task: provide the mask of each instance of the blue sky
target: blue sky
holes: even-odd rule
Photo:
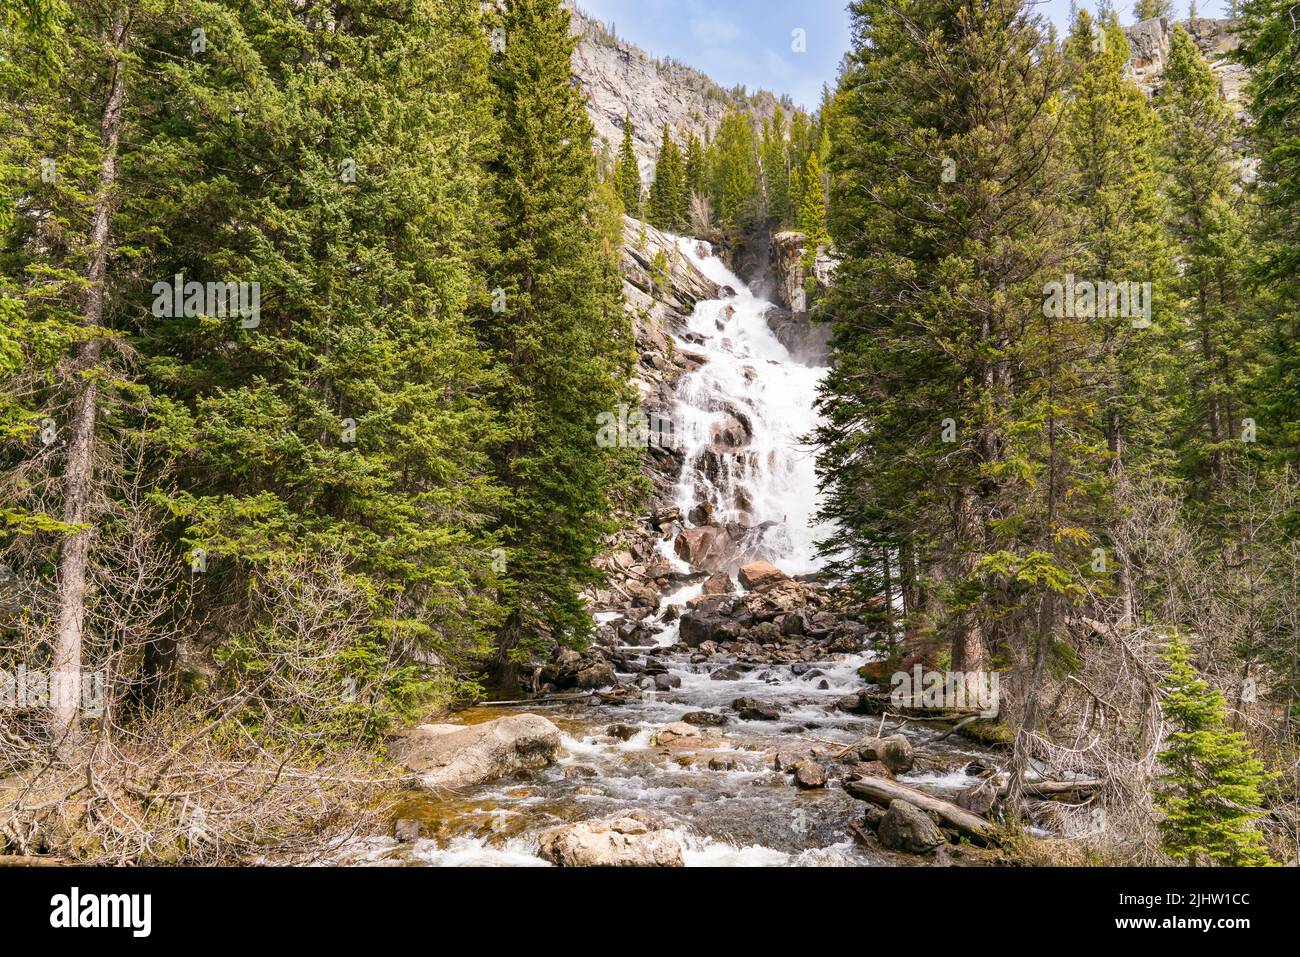
[[[615,25],[618,35],[658,56],[669,56],[702,70],[725,87],[738,84],[790,94],[800,105],[816,107],[823,82],[833,82],[841,58],[849,45],[847,0],[614,0],[577,0],[578,5],[592,16]],[[1040,0],[1038,7],[1061,27],[1065,24],[1070,0]],[[1221,0],[1204,0],[1199,4],[1202,16],[1221,16]],[[806,53],[792,51],[794,29],[805,30]],[[1122,21],[1131,22],[1132,0],[1117,0]],[[1174,0],[1179,17],[1186,15],[1188,0]],[[1095,11],[1095,0],[1080,4]]]

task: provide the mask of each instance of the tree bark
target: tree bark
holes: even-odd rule
[[[79,695],[88,568],[93,531],[88,526],[94,474],[98,395],[97,375],[102,348],[101,331],[105,304],[105,275],[110,246],[110,222],[115,202],[118,175],[117,152],[122,124],[125,89],[123,54],[127,46],[128,22],[125,8],[117,7],[110,30],[103,38],[108,51],[106,94],[100,120],[101,159],[98,189],[88,239],[89,258],[82,314],[83,340],[76,348],[68,375],[72,393],[62,521],[79,528],[64,539],[59,560],[57,627],[52,658],[52,673],[63,677],[59,692],[51,696],[51,729],[60,754],[67,757],[75,747],[78,730]]]

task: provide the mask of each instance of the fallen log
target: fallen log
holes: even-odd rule
[[[530,705],[563,701],[578,700],[591,697],[596,691],[549,695],[525,699],[509,700],[488,700],[476,702],[472,707],[500,707]]]
[[[859,780],[846,782],[843,787],[852,797],[886,807],[895,799],[909,803],[923,811],[936,814],[943,825],[948,827],[984,846],[997,845],[997,829],[991,822],[950,802],[899,782],[880,778],[866,778]]]
[[[15,867],[54,867],[67,866],[72,863],[66,859],[44,856],[22,855],[0,855],[0,867],[10,866]]]
[[[1105,782],[1095,779],[1082,779],[1071,781],[1048,781],[1024,782],[1022,786],[1022,792],[1026,797],[1037,798],[1050,798],[1068,794],[1089,795],[1094,793],[1102,787]],[[1008,795],[1010,787],[1009,783],[1000,789],[999,796],[1004,797]]]

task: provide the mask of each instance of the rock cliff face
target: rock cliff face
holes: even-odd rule
[[[1219,78],[1221,95],[1242,114],[1244,109],[1242,91],[1247,78],[1245,67],[1230,60],[1229,55],[1238,45],[1234,21],[1229,19],[1196,18],[1182,23]],[[1131,51],[1129,67],[1137,85],[1151,96],[1158,96],[1163,82],[1163,74],[1169,51],[1170,38],[1175,22],[1165,18],[1153,18],[1127,28]]]
[[[698,301],[720,298],[724,291],[684,257],[673,239],[648,224],[625,216],[621,272],[626,306],[633,319],[638,359],[634,378],[645,414],[670,417],[673,401],[673,389],[680,376],[703,361],[700,355],[673,346],[669,334],[689,337],[685,325]],[[682,467],[681,450],[674,444],[657,445],[653,442],[648,446],[644,468],[654,487],[653,503],[657,506],[671,500],[671,492]]]
[[[766,90],[748,95],[739,90],[725,90],[703,73],[674,61],[654,59],[649,53],[611,34],[605,26],[570,5],[574,33],[581,38],[573,59],[573,73],[588,96],[588,109],[599,139],[615,152],[622,140],[625,115],[630,115],[635,129],[635,146],[644,180],[649,178],[658,149],[663,125],[667,124],[681,143],[690,131],[701,137],[715,132],[729,104],[751,112],[761,119],[772,114],[779,100]]]
[[[829,358],[830,325],[812,320],[808,311],[820,292],[828,288],[837,262],[828,246],[819,247],[813,263],[812,296],[808,295],[808,279],[804,264],[806,237],[800,232],[787,231],[774,234],[771,241],[772,296],[779,308],[770,311],[767,317],[768,325],[797,361],[824,364]]]

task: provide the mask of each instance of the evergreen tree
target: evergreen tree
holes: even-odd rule
[[[761,216],[756,138],[751,118],[737,109],[728,108],[709,147],[709,192],[719,223],[732,238],[736,238],[750,228]]]
[[[576,41],[569,33],[570,15],[558,0],[506,0],[498,21],[508,40],[492,65],[501,137],[491,164],[497,209],[496,259],[489,267],[489,283],[504,290],[503,309],[484,319],[485,336],[503,365],[506,380],[496,399],[508,433],[494,455],[498,478],[509,494],[498,525],[507,553],[509,581],[501,597],[508,615],[497,637],[498,661],[508,678],[520,660],[554,646],[585,642],[593,627],[579,591],[599,578],[591,564],[605,536],[616,527],[611,508],[623,485],[627,451],[598,444],[597,417],[633,400],[627,383],[633,354],[615,260],[603,242],[590,123],[581,91],[570,84],[570,58]]]
[[[652,225],[670,232],[680,232],[685,228],[688,199],[685,183],[685,172],[680,152],[665,123],[648,202],[647,217]]]
[[[814,150],[809,156],[802,179],[803,198],[797,225],[799,230],[807,237],[806,247],[815,254],[817,246],[824,244],[828,241],[825,189],[818,152]]]
[[[1177,25],[1172,34],[1164,88],[1157,106],[1165,127],[1173,235],[1183,270],[1178,290],[1187,307],[1193,350],[1185,362],[1184,412],[1180,427],[1181,453],[1194,497],[1204,505],[1222,497],[1227,485],[1230,459],[1245,450],[1249,433],[1246,390],[1255,373],[1256,350],[1244,287],[1245,271],[1246,221],[1233,170],[1231,144],[1237,129],[1230,109],[1220,98],[1218,81],[1185,30]]]
[[[1300,463],[1300,353],[1293,346],[1300,338],[1300,233],[1300,74],[1294,66],[1300,57],[1300,34],[1293,27],[1293,5],[1279,0],[1253,0],[1244,7],[1238,56],[1252,72],[1249,87],[1253,120],[1252,139],[1260,157],[1258,187],[1261,198],[1257,245],[1261,253],[1256,293],[1268,293],[1276,305],[1261,348],[1268,362],[1260,382],[1260,441],[1286,462]]]
[[[767,189],[767,206],[769,216],[782,226],[791,225],[793,213],[790,206],[790,174],[784,110],[778,105],[769,121],[765,121],[761,146],[764,171],[764,179]]]
[[[138,262],[138,340],[150,380],[170,411],[165,440],[181,462],[182,491],[170,503],[184,547],[206,553],[202,599],[223,607],[236,637],[221,653],[236,678],[256,673],[280,653],[281,634],[243,587],[338,557],[363,601],[361,639],[338,664],[340,679],[358,687],[358,700],[339,721],[365,721],[365,732],[457,693],[452,671],[484,652],[495,619],[494,538],[485,530],[499,499],[486,454],[501,435],[485,396],[497,380],[468,313],[487,291],[470,258],[489,230],[482,163],[493,142],[486,33],[473,0],[417,0],[397,15],[381,4],[355,5],[346,21],[330,26],[309,11],[289,20],[275,17],[276,3],[248,3],[205,20],[206,50],[192,51],[186,30],[163,30],[151,41],[170,54],[153,76],[150,100],[163,105],[142,121],[140,148],[128,167],[135,189],[122,205],[122,229],[142,248],[154,234],[169,237]],[[171,283],[254,282],[260,290],[260,315],[169,309]]]
[[[1118,284],[1126,291],[1114,305],[1128,304],[1129,309],[1098,308],[1091,326],[1100,395],[1100,428],[1105,437],[1113,497],[1096,523],[1101,529],[1114,522],[1115,501],[1126,503],[1135,471],[1140,483],[1167,473],[1168,434],[1171,428],[1170,375],[1174,362],[1178,308],[1173,300],[1175,271],[1165,232],[1165,213],[1157,167],[1160,125],[1144,94],[1124,75],[1129,52],[1126,35],[1114,13],[1095,26],[1087,11],[1079,11],[1065,50],[1077,69],[1066,123],[1074,176],[1069,200],[1079,212],[1080,248],[1073,274],[1081,281]],[[1120,620],[1129,623],[1134,618],[1132,558],[1111,542],[1104,543],[1116,561],[1116,590],[1121,601]],[[1134,294],[1145,301],[1146,312],[1139,314]]]
[[[614,182],[625,212],[634,218],[641,218],[641,197],[642,189],[638,163],[635,152],[634,141],[635,130],[630,115],[626,115],[623,128],[623,137],[614,167]]]
[[[1261,792],[1269,777],[1260,761],[1254,758],[1244,735],[1226,727],[1226,705],[1220,691],[1209,688],[1192,663],[1192,650],[1186,641],[1175,635],[1168,642],[1164,654],[1169,670],[1162,682],[1164,693],[1160,707],[1172,729],[1159,756],[1163,769],[1156,803],[1164,816],[1160,823],[1163,849],[1172,857],[1192,865],[1260,866],[1272,863],[1262,837],[1254,823],[1263,817]]]
[[[842,259],[825,309],[834,321],[834,365],[823,385],[820,471],[828,501],[823,514],[839,523],[826,548],[839,571],[878,588],[882,552],[899,552],[912,660],[934,655],[933,639],[947,639],[954,671],[983,672],[996,652],[1028,657],[1033,661],[1015,765],[1022,771],[1037,718],[1036,697],[1066,604],[1082,592],[1081,521],[1089,500],[1087,464],[1098,459],[1082,319],[1045,310],[1044,293],[1050,280],[1062,278],[1070,250],[1057,117],[1062,65],[1039,20],[1015,4],[974,7],[938,0],[911,5],[905,15],[889,4],[861,0],[853,5],[855,45],[842,81],[834,131],[830,231]],[[931,35],[948,37],[948,43],[920,42]]]
[[[688,200],[691,194],[703,194],[706,188],[707,166],[704,148],[699,138],[693,131],[689,131],[685,151],[684,174]]]
[[[1174,5],[1173,0],[1137,0],[1134,7],[1134,15],[1138,21],[1162,17],[1172,17],[1174,13]]]

